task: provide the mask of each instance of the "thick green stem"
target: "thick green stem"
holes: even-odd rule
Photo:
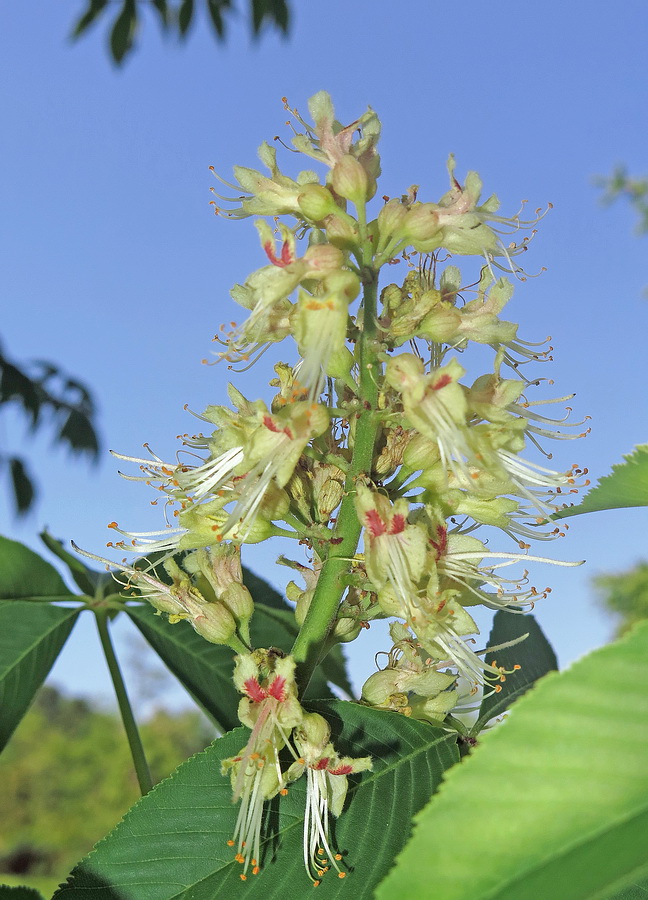
[[[145,755],[139,732],[135,720],[117,658],[114,651],[109,631],[107,610],[101,608],[94,610],[99,635],[115,691],[120,712],[128,740],[139,785],[142,795],[148,793],[153,786],[149,768]]]
[[[377,414],[379,365],[377,349],[377,291],[378,273],[371,263],[371,244],[366,239],[363,243],[364,251],[362,321],[362,328],[357,347],[357,358],[359,369],[358,395],[363,407],[356,422],[353,454],[345,483],[345,491],[335,528],[331,536],[328,555],[323,564],[315,592],[305,619],[292,649],[292,654],[298,665],[298,676],[302,689],[306,687],[314,669],[321,657],[328,634],[335,619],[339,604],[346,586],[344,579],[349,570],[349,563],[356,553],[361,531],[361,526],[355,509],[354,498],[358,477],[371,473],[375,443],[380,424]],[[365,230],[362,213],[360,219],[361,232]]]

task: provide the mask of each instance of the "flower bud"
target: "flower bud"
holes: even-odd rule
[[[195,631],[207,640],[216,644],[228,644],[231,638],[236,634],[236,622],[232,614],[221,602],[198,604],[190,621]]]
[[[330,214],[335,212],[338,208],[333,197],[327,188],[319,184],[307,184],[297,198],[297,202],[300,210],[306,218],[314,222],[318,223],[322,221]]]
[[[410,703],[411,715],[413,718],[425,720],[443,720],[448,713],[455,707],[458,701],[458,693],[455,689],[448,691],[444,691],[433,698],[418,698],[412,699]]]
[[[400,228],[408,212],[406,206],[398,199],[392,199],[383,206],[377,218],[377,224],[381,242],[386,243],[395,231]]]
[[[345,477],[343,471],[336,467],[331,465],[320,464],[315,468],[313,482],[313,496],[315,504],[315,511],[317,522],[326,523],[341,501],[344,493],[344,483]]]
[[[386,429],[381,436],[377,445],[377,452],[371,474],[377,476],[379,480],[383,480],[396,471],[403,461],[403,455],[413,434],[412,430],[406,431],[401,425],[394,428]]]
[[[402,304],[404,299],[401,287],[393,283],[384,288],[381,293],[381,302],[386,309],[395,310]]]
[[[303,625],[314,595],[314,590],[307,590],[301,592],[296,602],[295,619],[299,626]]]
[[[334,166],[331,177],[334,190],[337,194],[345,199],[350,200],[357,205],[363,204],[369,199],[368,192],[368,179],[366,171],[360,162],[351,155],[345,154]]]
[[[429,252],[442,245],[442,230],[438,220],[438,207],[431,203],[416,203],[407,213],[403,220],[398,233],[421,252]]]
[[[362,699],[370,705],[398,711],[406,715],[410,714],[408,697],[406,693],[397,690],[393,684],[393,676],[397,673],[392,669],[387,669],[375,673],[364,683],[362,690]]]
[[[444,691],[452,685],[456,680],[456,676],[452,674],[444,674],[429,668],[421,672],[400,672],[400,676],[397,682],[399,688],[404,691],[408,691],[426,698],[436,697],[442,691]]]
[[[421,383],[425,373],[424,365],[421,359],[413,354],[409,353],[405,353],[395,357],[390,358],[387,365],[385,373],[385,379],[389,385],[399,391],[415,389],[417,385]]]
[[[333,629],[333,634],[337,640],[341,643],[351,642],[357,638],[363,627],[357,619],[347,617],[343,617],[337,620]]]
[[[308,743],[314,748],[324,748],[330,739],[330,727],[324,718],[320,715],[316,713],[305,713],[301,722],[296,732],[296,738],[302,743]]]
[[[333,350],[326,365],[326,374],[332,378],[343,382],[348,385],[350,383],[349,374],[356,362],[354,357],[350,350],[345,346]]]
[[[297,510],[305,520],[309,520],[311,513],[311,501],[310,476],[308,472],[298,467],[291,477],[285,488],[286,492],[290,498],[292,508]]]
[[[461,314],[454,306],[444,303],[440,303],[423,319],[417,331],[418,335],[436,343],[450,343],[456,335],[461,325]]]
[[[341,250],[329,243],[312,244],[306,251],[303,258],[308,264],[308,270],[305,277],[312,278],[322,278],[333,272],[337,272],[344,263],[345,259]]]
[[[358,295],[360,291],[361,285],[359,278],[355,273],[347,269],[340,268],[327,274],[324,283],[324,287],[327,292],[334,293],[342,296],[350,304]]]
[[[254,607],[254,603],[251,595],[247,587],[240,583],[233,583],[224,591],[221,601],[233,615],[235,619],[239,624],[248,622],[253,613]]]
[[[357,248],[359,244],[359,236],[357,224],[351,217],[340,214],[332,214],[326,218],[326,232],[329,242],[335,246],[343,250],[353,250]]]

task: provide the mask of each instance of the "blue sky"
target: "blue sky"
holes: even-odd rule
[[[555,448],[558,468],[579,461],[598,477],[647,436],[645,377],[648,304],[640,295],[648,279],[647,242],[633,236],[633,216],[622,205],[603,210],[591,179],[622,161],[639,174],[648,168],[646,36],[648,8],[642,0],[618,5],[550,0],[541,4],[467,0],[452,7],[423,0],[297,3],[288,41],[270,33],[254,44],[242,15],[222,47],[199,20],[184,46],[160,38],[155,20],[145,20],[139,49],[120,71],[107,59],[103,26],[72,46],[66,37],[82,5],[34,1],[0,7],[0,180],[4,216],[0,267],[2,308],[0,332],[7,353],[18,359],[49,358],[85,380],[97,396],[105,451],[97,468],[71,462],[44,434],[34,441],[11,416],[0,422],[2,447],[28,451],[43,492],[32,515],[16,523],[0,495],[1,532],[37,548],[40,528],[100,553],[111,536],[105,525],[114,519],[129,530],[145,530],[162,524],[144,488],[120,480],[107,448],[137,455],[146,440],[163,458],[176,452],[175,436],[193,427],[183,404],[196,410],[225,400],[226,369],[200,365],[221,322],[238,318],[228,288],[264,263],[251,221],[228,222],[211,215],[209,164],[228,177],[233,164],[255,165],[258,144],[286,131],[282,95],[305,111],[307,97],[323,88],[332,93],[340,119],[350,121],[371,104],[383,119],[381,194],[399,195],[416,182],[424,199],[435,200],[447,189],[446,157],[454,151],[459,175],[475,168],[511,214],[526,197],[530,209],[554,203],[523,263],[531,272],[548,267],[542,276],[519,285],[507,311],[529,341],[552,335],[556,358],[550,373],[558,396],[576,391],[575,412],[593,417],[588,440]],[[538,569],[536,580],[555,589],[536,611],[564,665],[608,639],[612,624],[594,605],[589,581],[596,572],[622,570],[645,554],[646,511],[633,510],[573,519],[568,539],[551,547],[557,557],[589,560],[579,570]],[[80,629],[55,669],[55,679],[73,692],[110,696],[106,676],[89,623]],[[373,653],[386,643],[372,633],[354,645],[352,669],[358,684],[373,670]],[[287,570],[273,567],[273,549],[263,544],[246,553],[247,564],[281,587]],[[262,363],[242,381],[249,396],[267,396],[270,366]]]

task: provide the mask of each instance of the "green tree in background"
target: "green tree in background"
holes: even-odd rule
[[[154,11],[164,32],[172,34],[181,39],[186,37],[196,17],[197,7],[202,7],[219,42],[225,39],[227,23],[237,12],[232,0],[203,0],[197,3],[192,0],[125,0],[119,5],[116,16],[111,15],[116,4],[110,0],[87,0],[86,9],[75,25],[72,36],[76,38],[85,32],[99,18],[110,18],[107,14],[111,12],[110,21],[109,52],[115,63],[121,64],[133,48],[142,17],[142,12],[149,9]],[[274,26],[283,34],[287,34],[289,26],[289,10],[286,0],[250,0],[250,23],[253,36],[258,37],[263,27],[268,24]]]
[[[121,722],[115,713],[98,709],[83,699],[65,697],[55,687],[44,686],[2,755],[0,789],[0,870],[22,874],[55,875],[62,879],[76,861],[89,852],[96,841],[118,823],[123,814],[138,798],[139,792]],[[199,713],[192,710],[173,714],[159,709],[142,726],[142,734],[154,780],[159,781],[175,769],[179,763],[205,747],[214,736]]]
[[[593,581],[601,605],[616,617],[618,621],[616,632],[617,637],[625,633],[636,623],[648,617],[648,562],[642,561],[625,572],[614,574],[604,574],[596,577]]]

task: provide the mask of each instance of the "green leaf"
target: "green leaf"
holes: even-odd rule
[[[270,0],[270,14],[275,23],[284,34],[287,34],[289,28],[290,16],[288,4],[283,0]]]
[[[207,9],[214,28],[219,39],[223,39],[225,35],[225,24],[223,18],[223,12],[231,10],[231,5],[230,0],[207,0]]]
[[[35,489],[34,484],[26,469],[23,460],[17,457],[13,457],[8,460],[13,491],[14,495],[16,510],[19,515],[26,513],[32,506],[35,496]]]
[[[537,680],[558,667],[556,655],[533,615],[522,615],[504,611],[498,611],[495,616],[487,647],[495,647],[518,639],[527,634],[524,640],[512,646],[486,653],[486,663],[501,666],[509,672],[498,686],[502,690],[488,692],[482,701],[478,720],[471,730],[472,735],[478,734],[488,720],[502,714],[510,705],[527,691]]]
[[[119,587],[108,572],[98,572],[89,568],[76,556],[66,551],[63,546],[63,542],[55,538],[46,531],[38,535],[49,550],[65,563],[74,581],[83,593],[93,597],[107,586],[113,588],[106,593],[119,593]]]
[[[128,606],[125,610],[145,638],[171,672],[175,675],[195,700],[210,716],[221,731],[227,731],[239,724],[237,712],[239,696],[232,682],[232,651],[226,647],[212,644],[200,636],[185,621],[171,625],[166,618],[156,615],[150,606]]]
[[[84,413],[75,408],[71,409],[59,431],[58,439],[63,442],[67,442],[72,451],[78,453],[86,453],[95,458],[99,452],[99,444],[97,435],[90,418]]]
[[[185,37],[192,22],[194,11],[194,0],[182,0],[178,13],[178,24],[180,36]]]
[[[607,896],[607,900],[647,900],[648,896],[648,873],[646,877],[642,877],[639,881],[633,881],[629,883],[619,891]]]
[[[153,8],[157,10],[162,25],[165,30],[168,26],[170,20],[167,0],[151,0]]]
[[[327,655],[320,665],[327,681],[341,689],[350,697],[354,697],[354,690],[348,677],[346,660],[342,646],[337,644]]]
[[[0,536],[0,600],[57,601],[75,599],[75,595],[65,586],[59,573],[47,562],[34,552],[19,543]]]
[[[276,798],[270,805],[259,874],[240,881],[241,868],[227,843],[234,831],[238,807],[232,804],[230,780],[220,775],[220,760],[237,754],[246,741],[250,731],[239,728],[187,762],[140,801],[110,835],[75,869],[67,883],[54,896],[58,900],[213,900],[217,897],[245,900],[310,896],[311,884],[302,865],[302,838],[306,783],[304,777],[291,786],[286,797]],[[371,753],[375,771],[352,777],[346,808],[333,827],[333,842],[343,855],[343,867],[349,874],[342,880],[329,871],[318,888],[317,897],[368,900],[409,834],[411,817],[437,787],[444,771],[459,758],[453,738],[437,729],[393,713],[368,709],[351,703],[335,702],[316,706],[331,724],[334,740],[339,752],[356,757]]]
[[[261,603],[266,606],[287,611],[289,608],[283,596],[266,581],[256,575],[249,569],[243,567],[243,580],[254,599],[255,603]]]
[[[21,404],[25,412],[30,416],[32,428],[36,425],[40,414],[42,398],[38,389],[38,385],[27,375],[3,357],[0,356],[0,403],[6,403],[14,399]]]
[[[132,49],[135,34],[137,29],[137,10],[135,0],[124,0],[122,8],[114,22],[111,32],[110,39],[110,49],[114,60],[117,64],[121,63],[127,54]]]
[[[92,23],[108,5],[109,0],[90,0],[86,12],[79,18],[74,27],[71,36],[74,39],[81,35]]]
[[[243,579],[251,594],[256,604],[261,604],[281,611],[287,615],[279,617],[294,640],[298,632],[298,627],[294,618],[294,612],[282,596],[263,579],[244,567],[243,572]],[[350,696],[354,693],[348,677],[345,658],[342,648],[338,645],[327,655],[322,664],[322,668],[327,680],[343,690]],[[323,697],[322,687],[313,696]],[[289,650],[291,646],[280,644],[282,649]],[[256,646],[269,646],[269,643],[260,643]]]
[[[16,886],[9,886],[5,884],[0,884],[0,900],[44,900],[43,895],[35,889],[24,885]]]
[[[484,735],[479,745],[457,770],[450,771],[441,792],[418,817],[414,837],[377,893],[378,900],[423,898],[433,883],[435,900],[595,900],[643,875],[647,863],[648,805],[648,690],[648,621],[619,641],[593,653],[562,674],[551,673],[515,705],[505,723]]]
[[[252,23],[254,36],[258,36],[266,19],[270,20],[286,34],[289,26],[289,11],[285,0],[252,0]]]
[[[640,445],[635,448],[631,454],[624,456],[625,462],[614,465],[610,474],[601,478],[599,482],[587,493],[579,504],[567,507],[555,514],[552,518],[564,518],[594,511],[642,506],[648,506],[648,445]]]
[[[69,635],[80,610],[46,605],[36,605],[22,601],[0,601],[0,710],[0,750],[4,747],[32,701],[36,692],[44,681]]]
[[[252,0],[252,4],[251,8],[252,12],[252,21],[253,33],[256,37],[259,33],[266,14],[266,10],[267,0]]]

